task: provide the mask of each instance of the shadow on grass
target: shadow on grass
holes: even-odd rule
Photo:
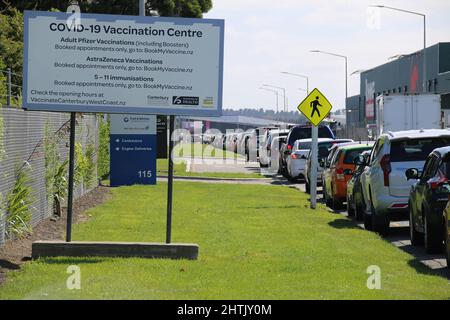
[[[443,277],[450,280],[450,271],[449,269],[445,267],[434,269],[432,269],[425,265],[420,260],[416,259],[413,259],[408,261],[408,265],[415,269],[419,274],[437,276]],[[448,299],[450,299],[450,292],[449,290],[449,295]]]
[[[327,223],[332,227],[338,229],[359,229],[359,228],[352,220],[346,219],[337,219]]]
[[[11,262],[7,260],[0,259],[0,268],[3,268],[9,270],[16,270],[20,269],[20,266],[17,264]]]
[[[297,209],[301,208],[297,205],[287,205],[283,206],[283,205],[272,206],[268,205],[269,206],[243,206],[239,208],[254,209],[258,210],[265,209]]]
[[[40,258],[39,261],[48,264],[58,264],[67,265],[86,264],[93,264],[105,262],[107,260],[112,259],[109,257],[96,258],[82,257],[60,257],[56,258]]]

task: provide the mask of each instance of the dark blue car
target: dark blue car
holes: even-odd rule
[[[411,187],[409,199],[410,223],[410,231],[411,243],[414,245],[420,245],[425,244],[426,251],[429,253],[439,253],[443,251],[445,223],[444,210],[448,201],[450,190],[450,147],[442,147],[434,150],[428,157],[421,174],[417,168],[411,168],[406,171],[406,176],[408,180],[415,179],[419,180]]]

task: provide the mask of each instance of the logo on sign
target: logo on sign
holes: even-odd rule
[[[199,105],[199,97],[178,96],[177,96],[173,96],[172,100],[172,104],[175,105]]]
[[[129,118],[128,117],[124,117],[123,120],[125,123],[129,122]]]

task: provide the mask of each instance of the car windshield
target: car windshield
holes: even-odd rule
[[[347,150],[345,154],[343,162],[345,163],[343,164],[353,164],[354,162],[354,158],[361,154],[363,152],[367,150],[370,150],[370,148],[365,148],[361,149]]]
[[[291,132],[289,138],[289,144],[293,144],[296,140],[307,139],[311,139],[311,128],[309,127],[294,127]],[[334,137],[332,131],[328,127],[324,126],[320,126],[318,129],[318,137],[321,138],[328,138],[333,139]]]
[[[311,142],[300,142],[298,145],[298,149],[310,149],[311,147]]]
[[[443,138],[439,137],[437,138],[415,139],[402,140],[398,141],[393,141],[391,146],[390,159],[391,162],[424,161],[428,156],[434,149],[450,145],[450,138]]]

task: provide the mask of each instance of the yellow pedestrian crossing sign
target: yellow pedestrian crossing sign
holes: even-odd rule
[[[298,109],[314,126],[318,126],[328,115],[332,109],[332,105],[322,93],[316,88],[299,104]]]

